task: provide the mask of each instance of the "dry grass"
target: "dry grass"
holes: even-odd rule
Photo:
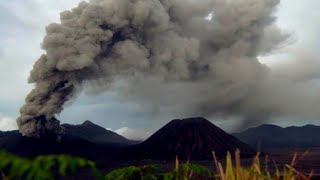
[[[245,167],[241,165],[240,151],[236,151],[235,155],[235,159],[233,162],[229,152],[226,158],[226,164],[224,167],[220,161],[219,163],[213,151],[214,162],[217,169],[217,173],[214,179],[227,180],[264,180],[268,179],[273,180],[307,180],[311,179],[313,175],[313,170],[309,175],[305,175],[301,173],[295,169],[295,165],[297,164],[298,160],[304,157],[306,153],[302,155],[299,159],[297,153],[294,155],[292,160],[290,164],[286,164],[280,169],[274,161],[274,167],[271,171],[268,166],[269,162],[268,156],[265,156],[265,161],[263,165],[260,159],[260,154],[258,153],[253,160],[251,167]]]

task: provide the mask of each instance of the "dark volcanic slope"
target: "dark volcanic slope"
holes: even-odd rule
[[[78,156],[94,160],[97,160],[102,158],[107,159],[111,159],[114,155],[110,154],[117,151],[114,150],[120,148],[113,145],[98,145],[87,141],[82,139],[73,138],[71,139],[67,138],[63,138],[60,143],[52,139],[37,139],[24,137],[17,131],[11,131],[9,132],[5,132],[5,135],[0,136],[0,150],[12,153],[21,156],[28,157],[32,157],[45,154],[69,154],[74,156]]]
[[[66,129],[66,135],[69,137],[75,137],[83,139],[96,144],[106,144],[110,143],[128,145],[140,143],[136,141],[132,141],[125,138],[112,131],[108,130],[93,123],[89,121],[86,121],[80,125],[75,125],[65,124],[61,125]]]
[[[191,119],[173,120],[155,133],[138,147],[139,151],[137,154],[141,155],[148,159],[174,159],[178,155],[179,159],[190,159],[194,160],[201,159],[212,159],[212,151],[214,151],[218,157],[224,157],[228,151],[233,152],[237,149],[241,149],[242,157],[250,157],[256,154],[256,151],[254,150],[246,144],[217,127],[207,120],[203,118],[189,118]]]
[[[279,126],[273,125],[262,125],[257,127],[249,129],[241,133],[235,133],[234,135],[243,141],[249,144],[253,147],[266,148],[301,148],[316,147],[320,147],[320,126],[308,125],[301,127],[291,127],[283,128]]]
[[[117,153],[121,151],[125,147],[131,144],[137,143],[137,142],[129,140],[111,131],[105,129],[88,121],[87,121],[80,125],[74,125],[64,124],[63,126],[66,130],[66,134],[62,138],[60,142],[57,142],[49,137],[40,139],[36,139],[24,137],[17,131],[0,132],[0,150],[6,151],[14,154],[27,157],[31,157],[39,155],[48,154],[68,154],[82,157],[94,160],[101,160],[112,159],[116,158]]]

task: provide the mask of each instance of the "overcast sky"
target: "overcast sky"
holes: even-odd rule
[[[9,1],[0,1],[0,37],[1,41],[0,52],[0,80],[1,84],[0,93],[0,130],[8,130],[16,128],[15,121],[25,97],[31,89],[32,85],[27,84],[28,73],[31,69],[33,64],[43,52],[40,48],[40,44],[44,35],[45,26],[52,22],[59,22],[59,12],[70,8],[77,5],[81,0],[11,0]],[[90,120],[106,128],[126,130],[122,127],[128,127],[132,129],[141,130],[152,132],[173,118],[183,118],[181,117],[174,117],[156,112],[151,114],[146,111],[133,102],[124,102],[111,93],[100,94],[102,95],[90,96],[83,95],[74,102],[72,106],[67,105],[64,112],[58,117],[61,121],[74,124],[81,123],[85,120]],[[277,23],[283,28],[293,34],[292,43],[291,45],[268,57],[261,57],[261,62],[273,68],[285,61],[290,61],[290,49],[294,48],[305,49],[318,56],[320,44],[320,13],[319,9],[320,5],[320,0],[282,0],[277,14],[278,18]],[[221,127],[227,130],[232,129],[233,124],[232,120],[222,121],[218,121],[213,118],[207,117]],[[289,125],[320,124],[319,120],[304,120],[298,119],[295,121],[291,121]],[[279,121],[275,119],[271,123],[287,126],[286,121]]]

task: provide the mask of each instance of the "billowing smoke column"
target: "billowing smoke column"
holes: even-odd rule
[[[259,95],[262,84],[269,71],[267,67],[259,63],[258,56],[271,52],[287,39],[288,35],[282,32],[274,24],[273,12],[280,0],[92,0],[88,3],[84,1],[70,11],[61,12],[61,24],[52,23],[46,29],[47,34],[43,40],[42,47],[46,52],[35,64],[28,81],[36,86],[27,97],[25,105],[20,109],[21,115],[18,119],[19,130],[24,136],[39,137],[50,133],[59,136],[64,132],[55,116],[61,112],[66,101],[72,99],[85,86],[89,85],[96,86],[101,90],[108,90],[117,79],[124,79],[127,83],[118,91],[127,97],[132,97],[137,100],[164,106],[172,104],[183,104],[198,114],[214,113],[223,114],[239,114],[247,116],[263,113],[269,108],[255,106],[256,100]],[[210,14],[211,18],[205,18]]]

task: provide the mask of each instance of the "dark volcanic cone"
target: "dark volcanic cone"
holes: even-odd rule
[[[204,118],[189,118],[191,119],[173,120],[155,133],[148,139],[139,146],[139,152],[144,158],[151,159],[173,159],[177,156],[181,159],[199,160],[202,159],[213,159],[212,152],[213,150],[218,157],[224,157],[228,151],[232,153],[239,149],[241,152],[241,157],[251,157],[256,155],[256,151],[246,144],[214,125]]]

